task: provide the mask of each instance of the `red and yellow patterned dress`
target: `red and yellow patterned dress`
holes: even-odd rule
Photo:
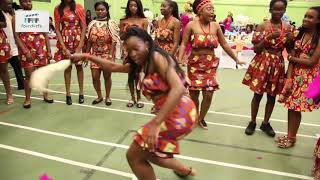
[[[292,81],[293,86],[289,95],[284,98],[284,102],[283,102],[285,107],[292,110],[302,112],[310,112],[320,107],[320,103],[315,101],[311,98],[306,97],[305,93],[307,89],[309,84],[312,83],[320,71],[320,62],[317,63],[317,64],[311,67],[300,64],[295,64],[292,71],[292,75],[293,83]],[[301,40],[296,40],[294,49],[297,57],[303,56],[307,55],[307,56],[311,57],[314,51],[314,49],[311,44],[311,42],[309,42],[304,45],[303,46]]]
[[[216,79],[216,73],[219,63],[219,59],[213,54],[209,54],[197,55],[191,54],[188,59],[188,64],[187,68],[188,74],[188,78],[190,79],[190,83],[189,90],[199,90],[214,91],[220,88]],[[211,34],[193,34],[190,41],[193,49],[212,49],[213,52],[218,46],[218,41],[216,36]]]
[[[256,54],[249,66],[244,78],[242,82],[245,85],[249,86],[251,90],[255,93],[260,94],[266,93],[272,96],[275,96],[281,93],[284,85],[285,75],[285,68],[284,59],[282,53],[285,47],[287,41],[286,34],[292,32],[292,29],[288,29],[284,28],[284,24],[282,24],[279,38],[268,41],[266,45],[267,49],[265,49],[259,54]],[[269,26],[268,30],[261,32],[255,32],[253,36],[252,43],[256,44],[263,40],[270,34],[274,32],[271,22],[269,20]],[[268,49],[273,50],[271,51],[266,50]]]
[[[155,30],[155,43],[161,48],[168,52],[171,52],[173,50],[174,42],[173,43],[174,37],[174,32],[172,30],[165,28],[166,29],[159,28]]]
[[[57,29],[61,29],[61,33],[63,41],[66,47],[70,52],[70,53],[74,53],[76,49],[79,45],[81,37],[81,29],[86,26],[85,13],[83,8],[80,4],[76,4],[76,8],[74,12],[67,8],[64,9],[64,13],[62,17],[60,17],[58,9],[58,5],[55,9],[54,12],[55,21],[55,25]],[[57,43],[57,50],[54,55],[54,60],[59,61],[67,58],[63,51],[62,47],[59,41]]]
[[[0,63],[7,63],[8,61],[11,57],[11,50],[9,42],[9,40],[8,40],[6,35],[2,28],[0,28]]]
[[[197,119],[197,112],[194,102],[186,95],[182,96],[174,110],[168,115],[166,120],[161,124],[159,135],[156,147],[156,155],[160,157],[166,158],[173,157],[173,154],[177,154],[180,152],[178,140],[179,140],[191,132],[194,126]],[[143,81],[143,87],[142,91],[145,97],[150,100],[154,94],[159,94],[159,92],[165,93],[169,91],[169,87],[166,81],[161,78],[159,74],[155,73],[146,75]],[[146,147],[145,141],[149,130],[147,122],[141,129],[140,128],[134,136],[134,140],[142,147]],[[165,102],[168,96],[163,96],[155,100],[155,107],[159,109]],[[187,85],[185,78],[181,74],[181,79],[184,84]]]
[[[45,66],[49,63],[48,54],[48,48],[46,42],[45,33],[37,32],[22,32],[24,33],[19,33],[19,37],[24,44],[25,46],[31,54],[32,58],[32,61],[28,61],[26,57],[26,55],[20,48],[19,51],[19,55],[22,68],[37,67]]]
[[[108,21],[102,21],[92,20],[88,27],[88,39],[91,43],[91,47],[90,54],[100,57],[107,60],[113,61],[114,59],[112,54],[111,53],[112,43],[114,42],[110,33],[108,25]],[[98,69],[101,67],[95,63],[91,63],[91,68]]]

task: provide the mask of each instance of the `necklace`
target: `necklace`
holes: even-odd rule
[[[204,34],[206,35],[210,34],[210,22],[209,25],[209,29],[208,33],[205,32],[201,24],[201,22],[199,22],[200,26],[201,29]]]
[[[162,22],[164,21],[164,17],[161,21],[161,27],[162,29],[166,29],[168,26],[171,20],[172,16],[170,16],[166,22],[165,20],[165,26],[162,26],[163,23]]]

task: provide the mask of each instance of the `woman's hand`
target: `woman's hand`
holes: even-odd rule
[[[82,53],[75,53],[71,55],[70,56],[70,60],[74,63],[76,63],[83,60],[84,59],[88,59],[88,55],[90,54]]]
[[[67,56],[67,58],[70,58],[71,56],[71,52],[67,49],[63,49],[63,54]]]
[[[149,130],[145,140],[145,142],[147,145],[146,149],[147,148],[150,152],[155,152],[156,150],[158,138],[160,130],[161,124],[157,123],[155,119],[152,120],[152,121],[148,123],[148,126]]]
[[[276,39],[276,38],[280,37],[280,32],[276,31],[278,32],[274,32],[268,35],[266,38],[268,40]]]

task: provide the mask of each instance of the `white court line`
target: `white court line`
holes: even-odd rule
[[[296,174],[279,171],[272,170],[247,166],[240,165],[236,164],[228,163],[217,161],[186,156],[180,155],[175,155],[177,158],[191,161],[220,166],[233,168],[238,169],[247,170],[251,171],[264,173],[276,175],[301,179],[308,179],[306,180],[312,179],[312,177]],[[44,130],[25,126],[19,125],[3,122],[0,121],[0,125],[8,126],[27,130],[56,136],[77,140],[103,145],[127,149],[130,147],[126,145],[125,145],[108,142],[100,141],[87,138],[70,135],[61,133]]]
[[[89,108],[105,110],[120,112],[128,113],[132,114],[136,114],[141,115],[154,117],[155,115],[153,114],[140,112],[124,110],[112,108],[102,107],[90,105],[80,104],[74,103],[73,105],[85,107],[89,107]],[[220,126],[235,128],[245,129],[247,127],[234,125],[220,123],[216,123],[208,121],[206,121],[207,123],[208,124]],[[301,134],[297,134],[297,136],[301,137],[317,139],[319,138],[316,136]],[[13,94],[13,96],[18,97],[22,97],[24,98],[26,96],[15,94]],[[57,103],[65,104],[65,102],[57,100],[53,100]],[[30,99],[43,100],[42,98],[32,97]],[[276,131],[277,133],[282,134],[287,134],[286,132]],[[0,92],[0,94],[6,94],[1,92]],[[259,130],[258,128],[257,130]]]
[[[213,114],[224,115],[229,116],[240,117],[247,118],[251,119],[251,116],[238,114],[230,113],[221,112],[213,111],[208,111],[208,113]],[[320,124],[308,123],[301,122],[300,124],[302,125],[314,127],[320,127]],[[287,123],[287,120],[276,119],[274,118],[270,118],[270,121],[280,122],[285,123]],[[110,98],[114,101],[124,102],[128,102],[128,100],[112,98]],[[65,94],[65,92],[58,91],[52,90],[51,92],[57,93],[60,94]],[[88,95],[83,95],[86,97],[96,98],[96,96]],[[145,104],[154,106],[153,105],[155,104],[148,102],[143,102]],[[261,117],[257,117],[257,119],[263,120],[265,118]],[[79,94],[73,93],[70,94],[73,95],[77,95]],[[18,86],[13,86],[16,87]]]
[[[2,144],[0,144],[0,148],[17,152],[34,156],[42,158],[59,162],[66,164],[67,164],[80,167],[85,168],[91,169],[104,172],[121,176],[126,177],[133,179],[136,179],[135,175],[130,173],[120,171],[103,167],[93,165],[76,161],[71,160],[62,158],[55,156],[53,156],[46,154],[38,152],[15,147]]]

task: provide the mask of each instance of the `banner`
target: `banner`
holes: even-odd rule
[[[49,32],[49,12],[47,11],[27,11],[19,10],[15,12],[15,28],[16,32]]]

